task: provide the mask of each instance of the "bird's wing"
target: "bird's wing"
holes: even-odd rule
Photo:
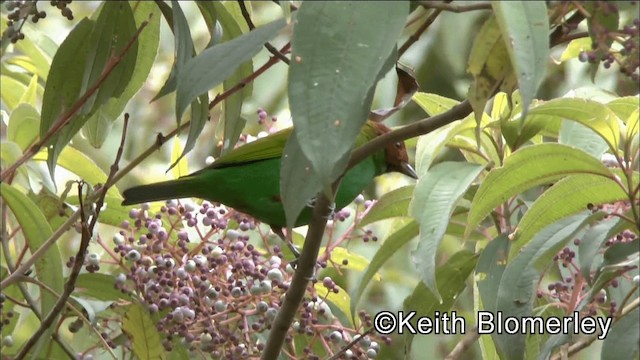
[[[274,158],[281,157],[287,141],[292,132],[292,128],[287,128],[265,137],[261,138],[235,149],[219,158],[207,168],[219,168]]]

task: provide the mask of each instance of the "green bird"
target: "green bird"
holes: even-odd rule
[[[275,229],[286,227],[285,213],[280,195],[280,163],[286,142],[292,132],[292,128],[288,128],[240,147],[222,156],[206,168],[175,180],[168,181],[133,187],[124,191],[123,206],[145,202],[191,197],[199,198],[225,205],[247,214]],[[343,177],[335,199],[336,208],[341,209],[355,199],[375,177],[384,173],[396,171],[417,179],[416,173],[409,164],[404,142],[389,145],[349,170]],[[385,125],[367,120],[355,142],[359,146],[391,130]],[[312,212],[310,207],[306,207],[295,222],[295,226],[307,225],[310,221]]]

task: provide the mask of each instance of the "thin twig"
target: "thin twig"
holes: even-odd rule
[[[375,329],[376,328],[371,328],[359,335],[359,337],[355,338],[350,342],[342,348],[335,354],[328,359],[326,360],[336,360],[340,358],[345,352],[351,348],[358,342],[362,340],[362,338],[372,333]]]
[[[492,8],[491,3],[476,3],[469,5],[454,5],[442,2],[434,1],[417,1],[420,5],[428,9],[434,9],[451,12],[457,13],[461,13],[479,10],[491,10]]]
[[[122,156],[125,141],[129,115],[125,114],[123,130],[121,142],[117,152],[116,157],[106,181],[95,204],[95,213],[92,217],[89,224],[86,216],[82,190],[84,183],[81,181],[78,188],[79,206],[82,234],[80,246],[75,257],[73,267],[64,288],[64,291],[55,304],[53,308],[41,322],[39,328],[29,339],[14,359],[19,360],[24,359],[30,350],[38,341],[44,333],[48,330],[65,306],[68,299],[75,288],[75,284],[84,263],[86,253],[101,210],[104,204],[107,189],[114,183],[113,179],[118,169],[118,164]]]
[[[95,93],[109,76],[115,68],[124,58],[129,50],[138,38],[144,28],[148,25],[148,21],[143,21],[135,33],[118,55],[110,58],[102,72],[100,77],[71,107],[68,111],[60,115],[44,136],[38,141],[29,147],[19,159],[0,174],[0,181],[4,181],[11,176],[16,170],[20,166],[37,154],[40,149],[44,146],[73,119],[74,115],[84,106],[88,99],[94,95]]]
[[[412,34],[398,50],[398,57],[402,56],[414,43],[418,41],[420,37],[431,25],[435,20],[442,10],[436,9],[430,14],[422,25]]]
[[[273,45],[268,42],[267,41],[264,45],[267,50],[276,57],[288,65],[290,64],[290,60],[281,52],[276,49]],[[237,0],[240,7],[241,12],[250,30],[254,30],[255,26],[251,19],[245,4],[243,0]]]
[[[455,360],[460,359],[465,352],[472,346],[475,341],[479,339],[480,335],[477,327],[473,327],[455,346],[451,352],[445,357],[445,360]]]

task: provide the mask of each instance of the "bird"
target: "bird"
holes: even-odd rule
[[[173,180],[132,187],[123,192],[123,205],[132,205],[146,202],[195,197],[215,203],[221,203],[269,225],[274,229],[286,227],[285,213],[280,193],[280,164],[285,145],[294,128],[287,128],[239,147],[222,156],[208,166],[191,174]],[[417,180],[417,175],[409,163],[406,148],[403,142],[397,142],[388,145],[347,171],[342,179],[335,198],[335,208],[340,209],[352,202],[373,180],[373,178],[388,172],[399,172]],[[391,130],[384,124],[368,120],[363,126],[356,140],[357,147]],[[312,209],[307,205],[295,222],[295,227],[306,225],[311,221]]]

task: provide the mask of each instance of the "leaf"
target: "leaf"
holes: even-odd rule
[[[516,74],[523,103],[522,119],[526,118],[528,108],[535,96],[538,88],[544,77],[549,54],[549,23],[546,4],[541,2],[521,1],[492,1],[492,6],[510,57],[512,65]]]
[[[176,90],[178,74],[188,59],[192,58],[195,54],[194,47],[188,23],[178,1],[172,0],[172,7],[170,8],[163,2],[158,2],[159,7],[170,26],[174,34],[175,60],[168,78],[163,86],[152,100],[154,101]],[[181,116],[175,120],[180,124]]]
[[[340,175],[347,165],[348,157],[357,137],[369,113],[374,86],[391,53],[402,31],[409,9],[407,1],[367,3],[331,2],[308,2],[303,4],[298,11],[292,39],[292,62],[290,66],[288,91],[290,107],[295,129],[294,134],[303,153],[311,163],[313,172],[320,180],[325,193],[329,195],[332,182]]]
[[[413,196],[415,185],[409,185],[391,191],[385,194],[374,204],[366,215],[360,221],[359,226],[362,227],[377,221],[394,217],[403,216],[407,216],[409,204]]]
[[[577,233],[594,215],[588,212],[564,219],[548,227],[537,233],[530,243],[519,252],[511,248],[510,262],[504,270],[497,293],[496,310],[501,312],[504,318],[509,317],[515,317],[519,318],[531,316],[535,297],[535,289],[540,270],[547,265],[553,254],[568,242],[575,237]],[[526,334],[492,334],[502,359],[519,359],[524,358],[525,342]],[[543,264],[537,264],[539,260],[545,261]]]
[[[248,33],[234,39],[207,49],[196,56],[187,60],[178,75],[176,92],[176,118],[180,118],[189,103],[197,97],[223,82],[243,63],[249,60],[258,53],[264,43],[274,37],[285,24],[284,20],[280,19],[258,28]]]
[[[24,84],[12,77],[5,75],[5,72],[3,71],[0,77],[0,96],[8,111],[11,111],[17,107],[20,103],[20,99],[22,95],[28,89]]]
[[[558,142],[567,145],[580,149],[598,159],[605,153],[608,148],[606,141],[596,133],[589,128],[577,122],[563,121],[560,130]]]
[[[317,194],[322,186],[319,178],[313,174],[311,164],[302,151],[296,137],[292,134],[288,139],[285,145],[282,156],[280,178],[280,192],[286,217],[287,226],[291,228],[294,226],[299,215],[305,207],[309,205],[309,200]],[[295,128],[291,131],[295,133]],[[304,170],[299,171],[300,168]]]
[[[605,105],[595,101],[575,98],[560,98],[545,102],[531,109],[520,131],[520,118],[517,118],[504,125],[503,132],[508,133],[518,133],[519,135],[515,142],[510,143],[511,148],[516,148],[520,146],[551,123],[569,120],[577,122],[589,128],[605,140],[612,152],[617,152],[620,136],[620,129],[615,114]]]
[[[413,70],[397,62],[396,67],[396,73],[398,77],[398,81],[396,93],[396,97],[394,101],[394,106],[390,108],[377,109],[370,112],[369,118],[374,121],[379,122],[390,117],[405,106],[416,92],[419,86],[415,77]]]
[[[39,90],[38,78],[35,74],[31,79],[27,88],[20,98],[20,104],[26,103],[34,107],[36,106],[36,96],[37,90]]]
[[[9,119],[7,134],[7,139],[14,142],[19,145],[22,151],[26,150],[33,141],[37,138],[40,119],[40,115],[34,107],[28,104],[23,103],[13,110]]]
[[[578,57],[581,52],[586,51],[591,51],[591,47],[592,41],[589,37],[584,37],[572,40],[571,40],[566,48],[563,52],[560,58],[560,62],[564,62],[571,59]]]
[[[45,91],[40,132],[41,139],[64,112],[92,87],[96,85],[113,56],[120,53],[127,45],[136,32],[135,22],[131,8],[127,2],[106,2],[101,8],[95,23],[90,22],[81,27],[82,21],[64,41],[54,59]],[[103,105],[112,98],[118,98],[127,86],[134,69],[138,50],[136,41],[124,55],[120,62],[100,85],[97,91],[87,99],[80,110],[73,115],[69,123],[53,137],[48,145],[48,165],[52,179],[58,155],[71,139],[84,125],[89,118]],[[68,78],[69,68],[84,69],[84,73]],[[69,97],[63,97],[64,105],[60,103],[60,91],[64,91]],[[76,29],[79,29],[77,35],[70,39]]]
[[[417,247],[412,253],[412,259],[423,282],[434,294],[438,299],[440,296],[437,289],[435,274],[436,270],[436,256],[439,245],[446,231],[448,223],[456,204],[485,166],[461,162],[443,162],[434,166],[417,182],[414,197],[411,202],[409,212],[411,216],[415,218],[420,225],[420,239]]]
[[[389,258],[393,255],[403,246],[418,235],[419,231],[418,224],[413,220],[409,220],[406,224],[385,239],[381,246],[377,251],[373,258],[364,272],[358,282],[357,289],[355,295],[351,297],[351,312],[354,313],[357,305],[363,293],[370,281]]]
[[[578,258],[581,272],[583,277],[591,284],[591,268],[599,250],[605,241],[609,239],[622,230],[625,225],[629,225],[624,219],[616,217],[611,217],[600,222],[590,227],[586,232],[582,238],[578,248]]]
[[[360,254],[354,253],[343,247],[336,247],[331,250],[331,261],[337,264],[340,264],[340,269],[354,270],[355,271],[361,272],[367,268],[370,262],[367,258]],[[326,251],[326,247],[320,247],[320,253],[322,254]],[[380,275],[375,273],[376,280],[380,280]],[[345,265],[342,264],[343,260],[347,260],[349,264]]]
[[[434,116],[449,110],[460,103],[459,101],[441,96],[436,94],[418,92],[413,95],[412,100],[417,104],[430,116]]]
[[[131,341],[133,352],[137,358],[142,360],[161,359],[166,359],[166,355],[161,344],[160,337],[155,325],[146,310],[139,303],[133,303],[126,308],[122,329],[128,336]]]
[[[31,36],[28,38],[23,39],[15,44],[15,48],[25,55],[33,64],[35,70],[33,74],[46,81],[47,79],[50,66],[50,59],[34,42]]]
[[[107,174],[94,163],[93,160],[73,147],[66,147],[60,154],[58,160],[58,165],[77,175],[81,179],[94,186],[98,184],[105,184],[107,179]],[[107,190],[107,196],[116,197],[122,199],[122,197],[116,187],[112,187]],[[47,159],[47,155],[46,151],[42,151],[34,156],[34,160],[40,161],[44,161]]]
[[[188,167],[187,160],[180,156],[182,149],[181,143],[179,137],[175,137],[173,143],[173,148],[171,154],[171,163],[178,165],[172,168],[172,172],[175,179],[188,175]]]
[[[497,311],[497,299],[496,295],[507,264],[510,242],[506,234],[503,234],[491,240],[481,253],[475,270],[476,274],[476,282],[484,308],[484,310],[493,312]]]
[[[580,174],[570,176],[557,182],[533,203],[522,218],[515,232],[514,238],[515,242],[512,248],[512,255],[520,248],[515,244],[525,244],[542,228],[560,219],[587,209],[588,204],[600,205],[629,199],[627,193],[611,178],[589,174]],[[639,177],[638,172],[634,172],[632,181],[637,187]],[[615,170],[616,176],[624,176],[620,171]]]
[[[246,123],[245,119],[241,117],[242,104],[244,100],[251,96],[254,83],[250,82],[240,90],[225,99],[224,106],[224,138],[222,150],[222,154],[233,149]],[[240,25],[228,9],[227,6],[238,4],[230,3],[223,4],[219,2],[213,2],[211,5],[215,11],[216,18],[223,30],[222,42],[228,41],[241,36],[243,32]],[[239,66],[233,74],[223,81],[223,90],[226,91],[239,83],[253,72],[253,64],[251,59]]]
[[[16,189],[16,188],[5,183],[0,183],[0,193],[4,201],[8,206],[20,225],[30,251],[33,253],[52,235],[52,231],[46,219],[38,207],[27,197]],[[54,243],[35,264],[36,275],[39,280],[59,294],[63,293],[64,283],[62,272],[62,265],[58,247]],[[58,297],[54,294],[47,291],[41,291],[40,301],[41,305],[41,310],[43,314],[48,314],[57,301]]]
[[[640,309],[636,308],[628,313],[622,318],[615,322],[608,335],[605,339],[602,345],[601,356],[601,360],[630,359],[637,357],[638,351],[638,344],[640,340]]]
[[[78,276],[76,283],[76,289],[73,291],[82,295],[83,296],[89,297],[104,301],[116,301],[129,296],[127,294],[115,289],[115,280],[114,276],[98,273],[83,273]]]
[[[135,26],[140,27],[145,20],[148,24],[140,34],[137,40],[138,47],[134,67],[127,84],[121,95],[110,99],[106,104],[98,109],[94,115],[89,118],[82,130],[85,136],[93,147],[100,148],[108,135],[113,123],[122,112],[129,101],[140,89],[146,80],[157,54],[159,42],[160,14],[157,6],[149,2],[132,1],[130,4],[134,9],[133,15],[135,20]]]
[[[500,86],[506,88],[508,93],[511,93],[516,81],[513,72],[507,48],[502,38],[498,24],[495,17],[490,17],[483,25],[475,39],[469,56],[467,72],[471,74],[474,79],[469,88],[468,97],[475,114],[476,122],[479,124],[483,116],[485,106],[488,100]]]
[[[546,143],[525,147],[515,152],[505,160],[503,166],[491,170],[480,186],[474,197],[468,217],[466,234],[470,233],[491,211],[499,205],[506,202],[510,198],[535,186],[552,183],[567,176],[580,173],[597,175],[610,178],[612,175],[609,169],[598,160],[580,150],[563,145],[550,143]]]
[[[419,282],[412,294],[405,299],[403,305],[405,312],[412,311],[416,312],[414,319],[426,316],[433,317],[436,312],[445,313],[450,310],[458,297],[466,287],[466,281],[476,265],[479,256],[468,250],[461,250],[452,256],[442,265],[436,270],[437,288],[435,292],[428,289],[423,282]],[[406,332],[405,339],[405,345],[407,348],[411,346],[413,336],[410,332]]]
[[[336,285],[339,290],[337,294],[332,291],[330,291],[320,282],[316,282],[314,285],[315,290],[319,294],[321,298],[334,305],[338,310],[344,314],[345,318],[350,320],[354,318],[353,317],[350,310],[349,305],[351,301],[348,292]],[[353,322],[351,325],[354,326]]]

